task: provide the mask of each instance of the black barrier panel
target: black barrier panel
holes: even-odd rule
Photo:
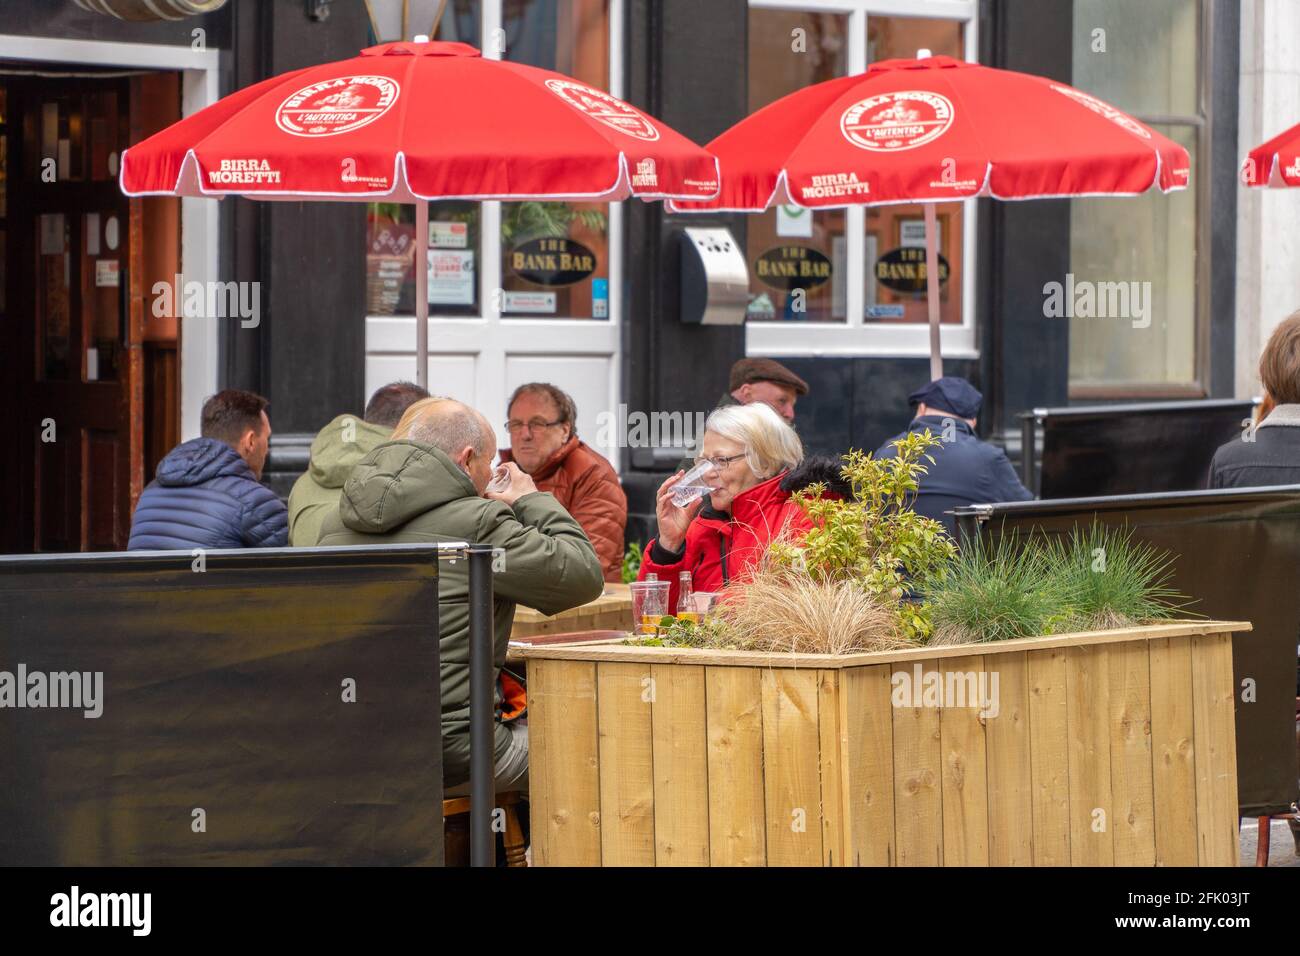
[[[1285,813],[1298,795],[1295,717],[1297,648],[1300,626],[1300,485],[1280,487],[1019,503],[957,509],[958,526],[967,538],[978,524],[985,539],[1008,534],[1022,538],[1037,529],[1056,535],[1096,520],[1108,527],[1132,529],[1134,538],[1175,554],[1172,585],[1197,601],[1190,609],[1213,619],[1251,621],[1254,631],[1233,636],[1234,673],[1237,687],[1236,722],[1238,797],[1243,816]],[[1244,680],[1254,683],[1255,702],[1242,702]]]
[[[1243,421],[1251,419],[1253,401],[1209,400],[1043,409],[1022,413],[1022,481],[1043,499],[1120,495],[1205,489],[1210,463],[1218,447],[1243,433]],[[1034,461],[1035,423],[1043,429],[1041,467],[1036,486],[1030,470]]]
[[[90,719],[78,708],[0,707],[0,864],[107,866],[130,865],[441,864],[443,857],[436,550],[427,545],[382,547],[210,551],[198,558],[179,552],[0,557],[0,703],[4,703],[4,674],[25,670],[30,696],[33,673],[91,675],[88,689],[103,713]],[[102,673],[102,693],[94,696],[95,673]],[[74,684],[64,679],[60,692],[67,698]]]

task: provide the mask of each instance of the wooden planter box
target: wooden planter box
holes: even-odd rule
[[[1251,629],[1241,622],[1190,622],[989,644],[838,656],[774,654],[606,645],[528,648],[531,832],[533,865],[1237,865],[1238,843],[1231,634]],[[985,694],[973,703],[962,696],[983,674]],[[933,692],[936,671],[945,692]]]

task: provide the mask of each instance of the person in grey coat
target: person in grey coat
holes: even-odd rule
[[[1259,371],[1265,394],[1254,428],[1244,428],[1240,436],[1222,445],[1216,452],[1210,465],[1208,485],[1210,489],[1300,484],[1300,311],[1285,319],[1274,331],[1261,356]]]

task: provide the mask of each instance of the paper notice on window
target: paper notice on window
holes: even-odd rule
[[[926,244],[925,233],[925,219],[913,219],[911,220],[900,220],[900,245],[904,247],[919,247],[924,248]],[[942,222],[936,221],[935,233],[936,243],[936,249],[942,249]]]
[[[468,245],[468,224],[463,222],[431,221],[430,225],[429,244],[431,248],[466,249]]]
[[[778,237],[805,238],[813,238],[813,214],[811,210],[793,205],[780,204],[776,208],[776,229]]]
[[[557,295],[553,292],[514,292],[508,291],[504,294],[503,313],[555,314],[557,308]]]
[[[475,275],[474,266],[474,253],[471,251],[428,249],[428,304],[449,305],[472,305],[474,301]]]
[[[119,262],[114,259],[100,259],[95,261],[95,287],[118,287],[120,283]]]

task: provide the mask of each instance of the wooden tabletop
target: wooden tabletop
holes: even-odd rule
[[[625,584],[606,582],[602,595],[588,603],[551,616],[520,604],[516,607],[512,634],[512,638],[540,634],[602,630],[630,630],[632,601],[629,586]]]

